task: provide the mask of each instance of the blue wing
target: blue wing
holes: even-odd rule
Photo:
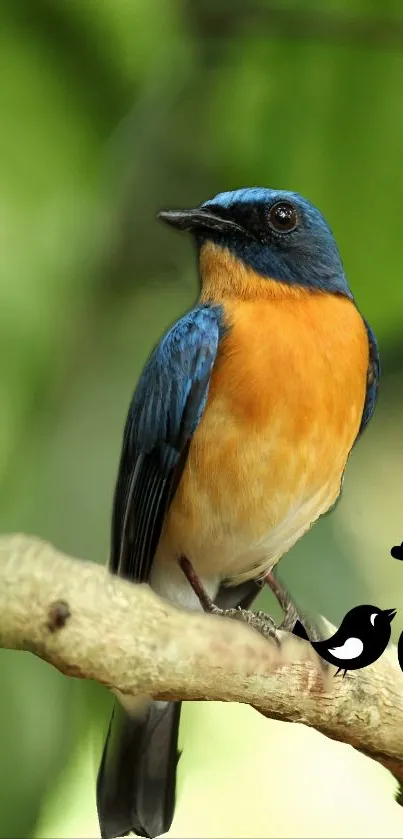
[[[374,333],[369,325],[364,319],[368,337],[369,345],[369,361],[367,379],[366,395],[361,423],[357,438],[359,437],[369,422],[372,416],[374,411],[378,393],[380,370],[380,364],[378,346]]]
[[[197,307],[178,321],[164,337],[152,353],[141,376],[131,402],[126,423],[113,507],[110,570],[134,581],[147,581],[166,515],[184,469],[191,440],[199,424],[206,402],[211,374],[222,333],[222,311],[220,307],[206,305]]]

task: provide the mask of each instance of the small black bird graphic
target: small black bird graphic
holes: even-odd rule
[[[397,652],[399,665],[402,671],[403,671],[403,631],[402,631],[399,638]]]
[[[361,605],[350,610],[345,616],[339,628],[330,639],[322,641],[310,641],[302,624],[297,620],[292,633],[309,641],[320,657],[329,663],[338,667],[336,675],[344,670],[343,678],[348,670],[360,669],[373,664],[384,652],[389,642],[391,634],[391,622],[396,614],[396,609],[389,609],[383,610],[371,605]],[[403,662],[403,640],[401,644],[402,664]]]
[[[399,560],[403,560],[403,541],[400,545],[396,545],[391,548],[390,552],[392,557]]]

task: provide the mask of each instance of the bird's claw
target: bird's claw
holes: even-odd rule
[[[179,564],[188,581],[197,597],[204,611],[207,613],[236,620],[242,620],[256,630],[266,638],[270,638],[280,644],[275,622],[270,616],[261,611],[255,612],[238,607],[227,609],[222,609],[215,605],[205,590],[190,561],[185,557],[179,558]]]
[[[228,617],[235,620],[240,620],[248,624],[266,638],[273,640],[280,646],[280,641],[277,632],[277,627],[273,618],[262,611],[255,612],[238,607],[230,609],[220,609],[214,605],[212,613],[224,617]]]

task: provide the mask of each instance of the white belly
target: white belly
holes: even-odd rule
[[[216,520],[213,514],[201,520],[198,530],[188,530],[188,537],[173,545],[166,532],[161,540],[153,565],[150,582],[153,589],[171,602],[183,608],[199,608],[199,603],[178,564],[178,559],[182,554],[188,557],[213,601],[222,582],[235,585],[250,579],[256,579],[265,575],[310,527],[320,515],[327,511],[337,498],[341,486],[333,484],[324,487],[311,496],[293,503],[279,523],[268,530],[264,537],[257,540],[250,539],[250,532],[233,527],[228,528],[226,520],[220,526],[220,519]]]
[[[247,547],[244,553],[238,553],[229,562],[230,571],[228,579],[231,584],[237,584],[249,579],[261,577],[276,564],[281,557],[291,549],[323,513],[327,512],[338,496],[340,487],[326,486],[308,498],[301,499],[292,505],[285,516],[276,526],[272,527],[262,539]]]

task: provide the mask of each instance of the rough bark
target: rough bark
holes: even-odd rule
[[[399,780],[403,780],[403,677],[394,651],[383,656],[374,666],[335,679],[333,668],[324,676],[320,661],[309,644],[285,633],[281,634],[280,646],[239,621],[176,609],[153,593],[148,586],[132,584],[112,576],[101,566],[69,557],[34,537],[13,535],[0,537],[0,647],[29,651],[44,659],[67,675],[94,680],[125,693],[140,693],[169,699],[235,701],[250,704],[263,714],[284,721],[305,723],[332,738],[352,745],[388,767]]]

